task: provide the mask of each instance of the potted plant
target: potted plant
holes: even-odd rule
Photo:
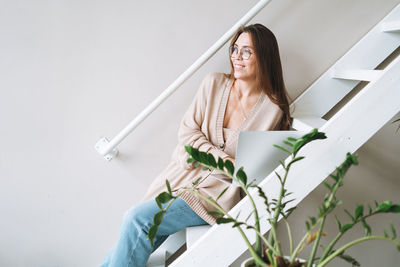
[[[217,225],[231,223],[241,234],[252,256],[251,260],[243,266],[282,267],[323,267],[336,257],[342,258],[354,265],[359,265],[358,261],[343,253],[350,247],[362,242],[370,240],[383,240],[394,243],[400,251],[400,242],[396,240],[397,236],[395,228],[390,222],[390,236],[385,230],[383,235],[372,235],[371,228],[367,222],[367,218],[384,213],[400,213],[400,205],[394,204],[390,201],[379,203],[375,202],[374,208],[369,205],[358,205],[353,213],[346,211],[351,221],[344,223],[335,218],[338,228],[338,233],[324,249],[317,255],[321,237],[325,235],[324,226],[328,216],[342,202],[336,198],[336,191],[343,186],[343,179],[350,166],[358,164],[357,155],[347,154],[343,163],[336,169],[335,173],[330,175],[332,179],[331,183],[323,182],[329,191],[318,208],[317,216],[309,218],[305,223],[307,232],[301,239],[295,247],[287,219],[296,207],[285,208],[294,199],[288,199],[291,193],[286,190],[285,185],[291,166],[305,157],[297,155],[304,146],[312,141],[326,138],[325,134],[316,129],[300,138],[289,138],[284,141],[285,146],[274,145],[285,152],[290,156],[286,162],[280,161],[284,171],[283,175],[275,174],[281,183],[280,193],[278,199],[269,199],[260,187],[248,181],[247,175],[241,166],[236,172],[232,162],[228,160],[215,159],[212,154],[201,152],[190,146],[185,147],[190,156],[187,162],[193,162],[196,166],[216,170],[237,182],[249,199],[253,209],[251,213],[254,218],[254,224],[249,224],[246,220],[242,221],[233,217],[218,204],[218,199],[225,193],[226,189],[222,191],[215,200],[196,191],[196,187],[202,182],[203,178],[197,179],[190,188],[181,188],[175,195],[172,191],[168,181],[166,181],[167,191],[160,193],[156,199],[160,211],[154,215],[154,225],[149,229],[148,238],[152,244],[162,219],[170,204],[184,192],[190,192],[212,205],[216,210],[208,212],[216,218]],[[260,222],[262,215],[256,206],[253,198],[249,192],[249,188],[256,188],[260,197],[264,199],[266,218],[271,227],[267,237],[260,232]],[[357,225],[362,225],[365,231],[365,236],[361,237],[336,248],[337,242],[352,228]],[[281,243],[278,239],[277,232],[278,222],[280,218],[287,224],[289,244],[289,252],[282,252]],[[297,258],[298,254],[306,245],[313,245],[308,258],[303,261]],[[251,228],[256,236],[255,246],[251,244],[242,227]],[[163,208],[163,203],[170,203]]]

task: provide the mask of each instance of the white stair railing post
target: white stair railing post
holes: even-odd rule
[[[121,142],[142,122],[160,105],[173,93],[205,63],[227,42],[242,25],[245,25],[265,7],[271,0],[261,0],[252,8],[217,41],[184,72],[152,102],[133,120],[119,133],[110,141],[106,138],[102,138],[96,143],[95,148],[98,152],[108,160],[110,160],[118,154],[116,147]]]

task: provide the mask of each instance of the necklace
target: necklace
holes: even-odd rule
[[[240,107],[243,118],[245,120],[247,119],[247,115],[243,106],[239,98],[239,96],[236,88],[234,89],[236,98],[239,103],[239,107]]]

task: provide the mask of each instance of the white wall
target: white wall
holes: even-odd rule
[[[120,156],[109,163],[102,159],[92,148],[100,136],[112,137],[132,119],[249,9],[258,1],[195,1],[175,0],[163,1],[25,0],[11,1],[1,0],[0,5],[0,148],[0,266],[97,266],[116,240],[120,221],[124,211],[132,205],[139,203],[151,181],[169,161],[170,154],[176,143],[176,132],[180,119],[191,100],[202,77],[210,71],[229,71],[226,50],[220,52],[195,75],[123,143],[119,146]],[[273,2],[252,21],[264,23],[276,33],[280,45],[286,81],[291,97],[295,98],[396,5],[400,0],[355,0],[351,1],[307,0],[282,0]],[[400,188],[397,180],[384,181],[384,188]],[[367,171],[379,173],[380,168],[378,164]],[[377,195],[385,195],[385,189],[379,189]]]

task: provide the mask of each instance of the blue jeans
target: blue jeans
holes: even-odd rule
[[[153,215],[158,212],[159,208],[154,200],[144,202],[132,208],[126,212],[122,222],[119,239],[115,247],[110,251],[101,267],[125,267],[129,266],[138,267],[145,267],[147,261],[151,253],[163,243],[169,235],[173,234],[187,227],[207,224],[203,219],[196,214],[184,200],[178,198],[171,205],[165,214],[162,222],[158,229],[157,235],[154,241],[154,247],[151,246],[150,241],[146,239],[147,234],[150,227],[153,223]]]

